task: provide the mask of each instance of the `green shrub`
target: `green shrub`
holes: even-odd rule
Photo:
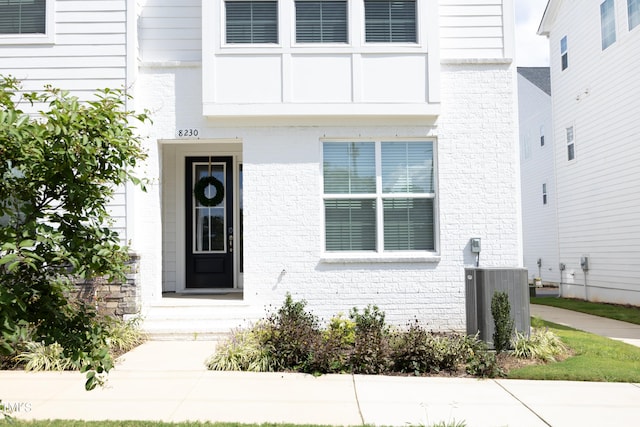
[[[494,348],[498,354],[509,348],[514,329],[514,321],[511,316],[511,310],[507,292],[494,292],[491,303],[491,312],[493,317],[495,328],[493,339]]]
[[[315,316],[305,310],[306,301],[293,301],[291,295],[287,292],[284,303],[276,312],[269,315],[264,322],[264,328],[261,334],[262,344],[268,348],[274,361],[276,369],[283,370],[313,371],[313,367],[308,366],[313,360],[313,349],[319,347],[319,342],[322,338],[318,320]]]
[[[350,317],[355,323],[355,334],[354,349],[350,359],[351,368],[354,373],[373,374],[387,373],[392,365],[388,326],[385,323],[385,314],[376,306],[368,305],[361,314],[356,307],[351,310]]]
[[[271,352],[261,343],[260,336],[261,326],[258,325],[253,328],[248,330],[239,330],[233,331],[230,337],[217,345],[215,353],[206,362],[207,368],[211,370],[226,371],[243,371],[266,372],[274,370],[274,362],[271,356]]]
[[[476,351],[469,355],[466,365],[466,372],[470,375],[485,378],[493,378],[505,375],[501,368],[500,368],[495,354],[491,352],[487,351],[485,343],[479,341],[478,347]]]
[[[110,317],[105,318],[107,335],[106,342],[110,349],[113,353],[120,354],[131,350],[141,344],[146,340],[146,336],[139,326],[142,319],[139,317],[135,317],[128,320],[122,320],[118,318]]]
[[[25,349],[15,359],[20,363],[25,363],[24,369],[27,371],[61,371],[73,368],[73,363],[69,358],[64,355],[64,349],[57,343],[47,345],[41,342],[28,342]]]
[[[547,362],[555,362],[557,357],[567,353],[567,349],[559,337],[546,328],[544,329],[533,329],[529,337],[516,331],[515,337],[512,342],[513,350],[513,355],[519,358],[531,359],[535,359]]]
[[[327,327],[322,333],[322,339],[315,342],[316,346],[311,349],[311,358],[308,364],[309,371],[316,373],[342,373],[351,371],[350,362],[355,343],[355,323],[352,319],[344,318],[341,314],[332,318]]]

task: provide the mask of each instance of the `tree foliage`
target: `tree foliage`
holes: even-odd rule
[[[76,366],[87,373],[87,389],[94,388],[98,381],[96,374],[106,373],[113,366],[105,340],[105,326],[93,309],[69,298],[68,290],[72,280],[104,277],[108,280],[124,278],[127,250],[122,245],[116,232],[109,228],[108,204],[117,188],[130,182],[143,187],[143,182],[132,173],[145,156],[141,142],[132,123],[148,121],[147,115],[126,111],[127,94],[120,90],[99,90],[93,101],[83,102],[63,91],[49,87],[39,93],[22,93],[17,80],[0,76],[0,235],[0,355],[11,356],[26,337],[49,344],[57,342]],[[29,115],[22,110],[21,106],[42,107],[44,111]]]

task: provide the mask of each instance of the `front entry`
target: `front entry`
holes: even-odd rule
[[[233,208],[233,157],[187,157],[185,166],[186,246],[186,280],[185,287],[189,289],[230,288],[234,287],[233,266],[234,237]]]

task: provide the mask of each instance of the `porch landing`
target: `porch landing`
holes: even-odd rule
[[[242,299],[242,293],[225,293],[223,294],[165,294],[161,300],[154,302],[150,306],[143,307],[142,312],[143,321],[141,326],[151,340],[219,340],[236,328],[249,326],[253,322],[265,316],[264,310],[250,305]]]

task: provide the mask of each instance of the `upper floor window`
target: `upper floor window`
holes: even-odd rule
[[[640,0],[627,0],[628,12],[628,20],[629,30],[631,30],[640,24]]]
[[[574,130],[573,126],[566,128],[566,135],[567,149],[568,161],[574,160],[575,158],[575,149],[574,134]]]
[[[542,196],[543,205],[546,205],[547,203],[547,187],[546,183],[543,183],[542,186]]]
[[[325,220],[325,251],[369,251],[373,252],[396,251],[435,251],[435,196],[434,173],[434,143],[430,141],[364,141],[360,142],[324,142],[323,147],[324,208]]]
[[[0,34],[5,35],[38,34],[46,34],[46,0],[0,0]]]
[[[545,141],[544,126],[540,126],[539,132],[540,138],[540,145],[541,147],[545,145]]]
[[[417,42],[416,15],[416,0],[364,0],[365,12],[365,34],[366,42],[384,42],[413,43]]]
[[[615,16],[615,7],[614,0],[606,0],[600,5],[601,19],[601,27],[602,47],[602,51],[608,47],[616,41]]]
[[[278,5],[277,1],[242,1],[231,1],[229,0],[225,2],[226,16],[226,43],[278,43]]]
[[[348,25],[347,12],[347,0],[295,0],[296,18],[296,43],[345,43],[348,41],[347,32]]]
[[[561,39],[560,43],[561,63],[561,69],[564,70],[568,67],[568,62],[567,41],[567,36],[565,36]]]

